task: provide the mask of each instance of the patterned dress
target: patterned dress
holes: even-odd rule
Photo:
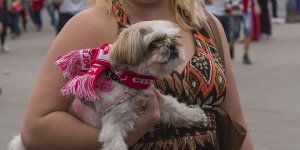
[[[171,95],[177,98],[179,102],[183,102],[192,107],[192,106],[199,105],[205,112],[208,117],[208,126],[203,126],[199,125],[191,128],[177,128],[160,124],[156,125],[153,130],[145,134],[137,143],[129,148],[133,150],[214,150],[218,148],[216,137],[216,126],[214,108],[220,106],[224,99],[226,92],[226,80],[224,67],[221,62],[218,52],[205,30],[202,28],[192,30],[196,48],[193,56],[182,73],[174,71],[169,76],[162,80],[155,81],[155,85],[162,93]],[[130,23],[121,3],[117,0],[113,0],[113,12],[117,20],[118,24],[120,30]]]

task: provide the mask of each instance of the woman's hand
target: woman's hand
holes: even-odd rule
[[[132,145],[133,144],[137,141],[146,133],[152,129],[152,127],[160,121],[160,113],[163,107],[163,102],[164,104],[163,98],[160,92],[154,88],[153,89],[154,93],[151,95],[137,95],[135,98],[134,110],[137,115],[137,117],[134,123],[134,131],[129,132],[127,137],[125,140],[128,145]]]

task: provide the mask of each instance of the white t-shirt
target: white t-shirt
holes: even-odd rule
[[[225,15],[226,4],[228,3],[228,0],[213,0],[212,3],[213,4],[207,5],[206,4],[206,9],[211,13],[218,16],[222,16]]]
[[[63,0],[60,6],[59,7],[59,11],[62,13],[69,13],[74,15],[83,10],[87,9],[88,7],[88,1],[86,0]]]

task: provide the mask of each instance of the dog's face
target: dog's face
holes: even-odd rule
[[[112,65],[120,69],[128,69],[139,73],[151,75],[161,79],[174,70],[178,65],[182,63],[185,58],[183,48],[181,41],[181,37],[179,34],[180,29],[170,22],[166,21],[144,21],[130,26],[122,31],[119,36],[116,42],[112,44],[109,54]]]

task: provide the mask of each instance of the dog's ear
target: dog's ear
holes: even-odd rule
[[[131,66],[135,66],[142,62],[144,55],[145,48],[145,44],[143,40],[143,37],[147,34],[148,30],[147,29],[143,27],[133,26],[129,26],[129,27],[122,30],[118,37],[117,41],[113,43],[110,52],[109,56],[113,66],[120,68],[123,68],[130,65]]]

